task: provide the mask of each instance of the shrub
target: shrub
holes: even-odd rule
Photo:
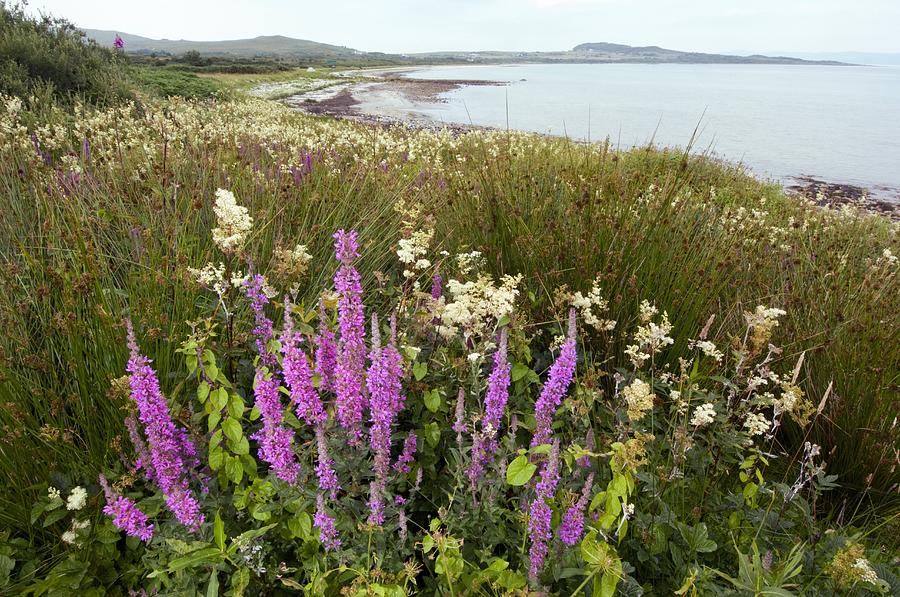
[[[84,34],[65,19],[44,16],[33,18],[25,13],[24,4],[10,5],[0,1],[0,92],[25,97],[44,87],[49,87],[54,98],[70,104],[77,100],[101,105],[114,103],[132,97],[115,53],[85,38]]]

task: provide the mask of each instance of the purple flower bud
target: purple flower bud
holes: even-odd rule
[[[335,336],[328,324],[323,300],[320,300],[319,311],[319,329],[315,340],[316,344],[315,363],[316,372],[320,378],[320,391],[335,391],[335,373],[337,358],[337,349]]]
[[[357,232],[340,230],[334,235],[336,257],[342,263],[333,279],[339,296],[338,303],[338,314],[340,333],[338,349],[339,357],[335,373],[336,405],[338,422],[350,433],[351,441],[358,442],[362,435],[361,425],[368,402],[364,393],[365,345],[364,336],[364,308],[362,300],[362,291],[359,273],[351,264],[358,255]]]
[[[254,379],[254,403],[260,414],[262,428],[251,437],[259,442],[259,458],[271,466],[277,477],[288,483],[294,483],[299,475],[300,468],[293,450],[293,432],[281,424],[284,414],[280,394],[280,383],[276,369],[278,356],[268,350],[268,343],[274,336],[272,321],[265,316],[264,307],[269,301],[264,291],[265,279],[257,274],[245,284],[246,292],[256,317],[256,325],[253,331],[260,356]]]
[[[589,500],[594,478],[594,474],[590,473],[586,481],[582,492],[577,502],[566,511],[560,524],[558,531],[558,536],[563,543],[568,546],[573,546],[581,540],[584,528],[584,510]]]
[[[334,519],[329,515],[325,509],[325,502],[323,494],[317,495],[317,509],[313,521],[313,526],[319,529],[320,533],[320,540],[327,551],[336,549],[341,546],[341,541],[336,530]]]
[[[145,542],[149,541],[154,533],[154,526],[148,522],[148,517],[137,506],[133,501],[123,496],[116,494],[110,487],[105,476],[101,474],[99,480],[105,494],[106,504],[103,509],[104,514],[113,518],[113,524],[131,536],[136,537]]]
[[[137,406],[139,418],[144,427],[156,481],[164,495],[167,506],[173,513],[180,523],[196,531],[205,519],[200,510],[200,504],[193,496],[189,486],[189,467],[185,459],[187,438],[185,432],[177,427],[171,417],[156,374],[150,365],[150,360],[140,354],[131,322],[127,320],[128,344],[131,354],[127,367],[130,377],[131,397]]]
[[[549,375],[535,406],[536,429],[531,442],[531,447],[549,443],[552,436],[552,426],[553,418],[573,378],[577,360],[575,328],[575,310],[571,309],[569,315],[569,324],[568,337],[561,348],[560,355],[551,367]]]
[[[529,576],[535,580],[542,568],[549,549],[549,543],[552,538],[552,510],[549,501],[553,500],[559,479],[559,441],[554,439],[549,457],[542,467],[541,478],[535,489],[536,495],[530,506],[529,513],[528,533],[531,543],[529,554]]]

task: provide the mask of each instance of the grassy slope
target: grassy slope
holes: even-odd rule
[[[881,219],[830,214],[785,198],[780,191],[713,161],[650,149],[623,153],[528,135],[480,132],[459,138],[425,132],[393,131],[309,118],[262,101],[217,106],[147,105],[142,117],[123,110],[72,123],[61,110],[40,118],[70,128],[52,150],[56,164],[75,164],[84,171],[77,184],[65,183],[54,168],[42,163],[25,133],[7,135],[0,163],[0,191],[8,199],[0,209],[0,321],[5,329],[0,364],[0,426],[1,519],[25,532],[33,485],[46,482],[48,471],[80,483],[120,457],[122,399],[109,389],[124,369],[121,318],[129,313],[157,346],[150,347],[163,380],[180,367],[175,351],[201,301],[185,270],[212,257],[206,239],[213,224],[211,197],[216,187],[231,187],[255,217],[254,252],[266,255],[274,244],[308,243],[317,265],[305,293],[325,285],[332,265],[330,235],[338,227],[361,228],[367,257],[363,264],[364,281],[371,289],[376,271],[399,266],[385,259],[399,234],[392,206],[398,199],[421,201],[435,214],[441,249],[483,251],[495,273],[523,273],[534,298],[531,315],[537,322],[551,315],[553,288],[562,284],[585,292],[598,274],[620,332],[593,339],[591,360],[607,374],[625,363],[622,353],[640,300],[647,297],[669,312],[678,338],[695,337],[711,314],[717,316],[712,336],[723,347],[742,323],[742,313],[760,303],[789,311],[777,336],[786,349],[779,367],[788,371],[806,351],[800,382],[815,404],[832,387],[823,414],[809,433],[788,427],[784,439],[794,447],[807,437],[824,445],[832,472],[869,503],[881,503],[898,481],[891,450],[898,442],[890,421],[897,409],[899,357],[895,349],[900,303],[897,267],[878,259],[885,247],[900,255],[897,227]],[[284,168],[303,165],[309,154],[313,170],[296,177]],[[178,387],[166,388],[175,404],[185,400]],[[50,129],[38,129],[38,136],[49,149]],[[83,151],[85,135],[91,147],[90,158]]]

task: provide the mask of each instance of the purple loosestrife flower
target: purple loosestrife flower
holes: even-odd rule
[[[277,356],[268,350],[268,341],[273,338],[272,321],[265,316],[264,307],[269,301],[264,291],[265,279],[257,274],[246,283],[245,289],[256,317],[256,325],[253,332],[260,355],[256,370],[254,382],[254,403],[260,413],[262,428],[251,437],[259,443],[259,457],[270,466],[278,478],[288,483],[294,483],[300,471],[292,446],[293,434],[290,430],[282,425],[283,411],[280,395],[280,384],[275,367],[277,363]]]
[[[333,467],[334,461],[329,457],[327,447],[327,438],[325,432],[325,426],[324,422],[319,422],[316,427],[317,457],[317,464],[315,470],[318,480],[319,487],[322,491],[326,491],[330,492],[330,496],[333,500],[340,487],[336,473]]]
[[[440,299],[442,295],[442,278],[439,273],[435,273],[432,279],[431,298],[436,301]]]
[[[166,504],[180,523],[194,530],[198,529],[205,519],[201,511],[199,502],[195,499],[189,487],[189,470],[185,461],[187,440],[185,432],[179,431],[171,417],[156,374],[150,365],[150,360],[140,354],[134,335],[133,326],[127,321],[128,343],[131,354],[127,367],[130,377],[131,397],[137,405],[139,419],[144,427],[156,481],[165,496]]]
[[[323,494],[317,495],[317,509],[313,521],[313,526],[320,531],[319,538],[326,550],[333,550],[338,548],[341,544],[335,525],[334,519],[329,515],[325,509],[325,502]]]
[[[570,507],[565,513],[558,529],[558,536],[563,543],[568,546],[573,546],[581,540],[584,529],[584,511],[589,500],[594,478],[594,474],[590,473],[585,483],[582,493],[577,502]]]
[[[398,472],[404,474],[409,473],[410,469],[409,465],[413,462],[417,448],[417,437],[415,433],[410,432],[410,433],[405,440],[402,451],[394,465],[394,469]]]
[[[115,36],[113,45],[116,50],[123,50],[125,45],[124,41],[117,33]]]
[[[134,462],[135,469],[140,470],[144,470],[146,479],[151,481],[154,476],[152,461],[147,445],[140,433],[137,420],[134,414],[130,413],[125,420],[125,424],[136,453],[136,458]]]
[[[334,234],[336,258],[342,263],[335,275],[334,281],[338,296],[338,314],[340,333],[338,348],[338,360],[335,373],[336,405],[338,422],[350,433],[351,441],[358,441],[362,436],[361,425],[365,409],[368,405],[364,390],[365,347],[364,314],[360,276],[352,264],[359,255],[358,251],[357,232],[339,230]]]
[[[548,502],[554,498],[559,478],[559,441],[554,439],[549,457],[542,469],[541,478],[536,487],[536,496],[529,509],[529,521],[528,528],[531,545],[529,552],[529,574],[530,578],[536,578],[542,568],[549,549],[549,543],[552,538],[552,510]]]
[[[293,327],[292,308],[289,298],[285,296],[285,303],[284,326],[280,339],[283,362],[282,366],[284,380],[290,392],[291,403],[296,407],[297,416],[311,426],[315,426],[325,421],[327,416],[319,396],[313,384],[312,376],[306,354],[299,348],[299,338]]]
[[[593,453],[595,449],[594,432],[592,427],[588,429],[585,440],[585,449]],[[589,468],[591,465],[591,457],[586,455],[577,460],[578,465],[583,468]]]
[[[133,501],[114,492],[110,487],[105,476],[101,474],[99,480],[105,494],[106,504],[103,509],[104,514],[113,518],[113,524],[130,536],[136,537],[145,542],[149,541],[154,533],[154,525],[149,523],[147,515],[142,512]]]
[[[484,472],[484,467],[490,462],[497,449],[497,435],[507,404],[509,393],[511,366],[507,359],[508,341],[508,329],[504,328],[501,333],[499,345],[493,359],[494,363],[493,369],[489,377],[487,390],[485,398],[485,409],[480,432],[475,433],[471,457],[471,462],[467,474],[473,490]]]
[[[383,348],[381,346],[377,315],[372,315],[372,349],[370,355],[371,364],[366,380],[369,393],[371,424],[370,435],[371,447],[374,453],[374,463],[373,467],[375,475],[370,488],[370,521],[379,524],[383,523],[382,494],[386,489],[388,473],[390,468],[391,430],[396,417],[404,402],[401,383],[403,374],[402,358],[396,348],[396,338],[393,332],[395,324],[392,318],[392,333],[391,342]]]
[[[320,299],[319,310],[319,326],[318,333],[315,339],[316,346],[315,359],[315,369],[320,378],[320,391],[335,391],[335,373],[337,358],[337,347],[334,333],[329,326],[325,311],[324,300]]]
[[[573,378],[577,360],[576,345],[575,310],[571,308],[569,316],[568,336],[562,347],[558,358],[551,367],[549,375],[535,406],[536,429],[531,442],[531,447],[549,443],[552,436],[552,427],[553,417],[563,398]]]

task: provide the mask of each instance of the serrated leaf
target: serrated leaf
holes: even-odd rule
[[[235,457],[229,457],[225,462],[225,472],[229,480],[230,480],[236,485],[240,484],[243,477],[244,471],[239,458]]]
[[[220,387],[215,390],[211,392],[210,399],[217,410],[220,410],[226,406],[228,402],[228,391],[224,388]]]
[[[249,443],[246,437],[244,435],[238,443],[231,446],[232,452],[237,455],[241,455],[241,456],[249,454]]]
[[[510,375],[513,382],[518,381],[527,375],[528,372],[531,371],[529,367],[521,363],[516,363],[512,366]]]
[[[441,399],[439,391],[437,389],[433,389],[425,393],[424,398],[424,402],[427,409],[432,412],[436,412],[440,409],[441,403]]]
[[[243,436],[241,425],[235,418],[227,418],[222,423],[222,430],[227,438],[228,438],[233,445],[238,443]]]
[[[521,486],[527,483],[533,476],[537,468],[537,466],[529,462],[527,456],[521,455],[516,458],[507,466],[506,475],[506,480],[509,485],[516,486]]]
[[[437,446],[440,441],[441,433],[439,425],[435,422],[432,422],[425,425],[424,430],[425,438],[428,444],[433,448]]]
[[[228,411],[230,415],[236,419],[240,419],[244,413],[245,403],[239,394],[231,394],[228,404]]]

